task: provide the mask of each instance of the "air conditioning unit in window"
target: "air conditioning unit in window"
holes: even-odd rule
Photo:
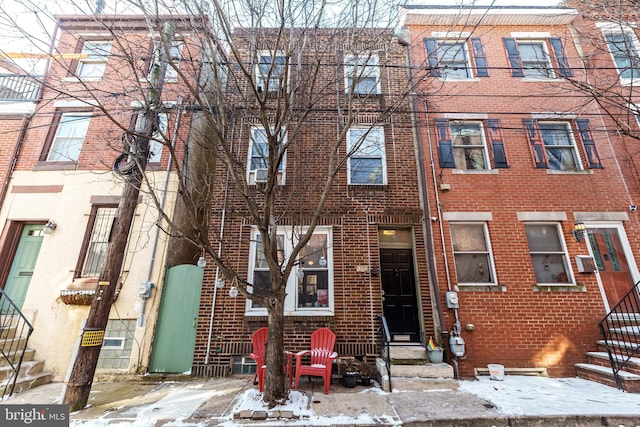
[[[268,174],[268,170],[266,169],[256,169],[255,174],[254,182],[257,183],[265,183],[267,182]]]

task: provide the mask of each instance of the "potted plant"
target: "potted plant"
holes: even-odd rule
[[[364,386],[370,386],[371,384],[372,367],[368,364],[364,362],[360,362],[359,371],[358,370],[360,380],[360,384]]]
[[[359,374],[360,362],[354,358],[341,358],[338,364],[339,370],[342,375],[343,379],[343,385],[348,388],[352,388],[356,386]]]

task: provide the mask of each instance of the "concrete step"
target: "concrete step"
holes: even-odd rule
[[[14,394],[26,390],[45,384],[52,383],[54,375],[49,372],[41,372],[32,376],[24,377],[19,377],[15,385],[13,392]],[[0,381],[0,393],[3,391],[7,384],[7,380]]]
[[[390,353],[390,359],[395,362],[396,361],[400,361],[407,362],[415,360],[418,361],[422,361],[426,360],[428,356],[425,347],[418,345],[390,345],[389,349]]]
[[[577,376],[581,378],[607,385],[613,387],[617,387],[612,368],[594,364],[584,363],[575,364]],[[640,393],[640,375],[625,371],[619,371],[619,375],[622,387],[625,391],[633,393]]]
[[[33,376],[42,373],[44,369],[44,361],[40,360],[38,361],[23,361],[20,367],[19,377],[24,377]],[[13,374],[13,369],[8,366],[0,368],[0,380],[4,380],[10,378]]]
[[[4,367],[9,365],[8,358],[12,363],[16,363],[18,360],[21,352],[16,352],[14,351],[7,355],[7,360],[4,357],[0,358],[0,368]],[[27,349],[24,354],[23,362],[30,361],[34,360],[35,350],[31,349]]]
[[[606,367],[611,368],[611,363],[607,352],[587,352],[586,354],[588,362],[592,364]],[[640,358],[632,357],[626,362],[625,371],[638,375],[640,375]],[[620,360],[622,359],[619,355],[618,358]]]

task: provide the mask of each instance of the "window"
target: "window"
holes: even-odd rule
[[[89,56],[78,61],[77,76],[82,79],[101,79],[103,75],[111,48],[113,42],[109,41],[85,41],[81,53]]]
[[[485,223],[452,223],[450,226],[451,232],[457,278],[458,284],[496,284],[493,266],[492,257],[488,241],[488,237],[487,228]]]
[[[605,38],[610,51],[621,79],[630,81],[630,80],[640,78],[640,44],[636,36],[632,31],[627,32],[611,32],[605,33]]]
[[[90,115],[87,113],[65,113],[56,115],[51,129],[55,129],[46,160],[49,161],[60,161],[75,162],[78,160],[90,122]]]
[[[179,40],[174,40],[168,50],[167,56],[168,62],[164,78],[165,81],[174,82],[177,80],[178,74],[178,70],[181,60],[184,42]],[[149,74],[153,72],[156,67],[160,67],[161,63],[161,50],[163,47],[160,41],[155,41],[154,48],[153,65],[152,63],[149,69]]]
[[[497,119],[490,119],[479,121],[454,120],[438,118],[434,120],[438,142],[438,153],[441,168],[452,168],[460,170],[491,170],[490,154],[493,156],[493,168],[507,168],[508,166],[505,153],[501,122]],[[487,141],[490,141],[491,153],[489,151]]]
[[[277,92],[280,87],[284,88],[286,75],[286,56],[277,54],[273,55],[270,52],[266,51],[258,54],[258,63],[255,68],[255,74],[256,86],[259,92]]]
[[[430,70],[429,75],[436,77],[442,77],[446,79],[469,79],[475,77],[489,77],[487,61],[480,38],[460,35],[457,39],[449,39],[425,38],[424,41]]]
[[[382,185],[386,184],[386,168],[384,138],[383,128],[351,128],[348,133],[348,142],[347,147],[349,155],[348,164],[348,183],[351,185]]]
[[[298,263],[292,271],[287,284],[287,296],[285,302],[285,313],[292,314],[311,314],[321,312],[325,314],[333,310],[333,267],[331,245],[332,240],[330,227],[317,227],[309,241],[299,254]],[[270,279],[270,273],[264,256],[261,236],[255,228],[252,232],[250,272],[248,277],[252,277],[252,285],[250,292],[263,293],[271,286]],[[282,264],[292,251],[293,246],[297,243],[299,234],[289,227],[280,229],[277,236],[278,254],[278,261]],[[257,310],[261,313],[265,309],[254,302],[248,301],[247,307],[249,312]]]
[[[557,37],[550,37],[541,39],[537,38],[533,39],[529,38],[504,38],[503,40],[507,55],[511,71],[511,75],[515,77],[524,77],[534,79],[554,79],[557,73],[560,77],[570,77],[574,75],[569,65],[568,60],[562,39]],[[550,51],[554,53],[555,69],[551,58]]]
[[[264,128],[254,127],[250,131],[250,142],[249,157],[247,169],[247,176],[249,184],[254,184],[267,181],[267,176],[269,161],[269,147],[267,131]],[[278,165],[278,180],[280,185],[284,185],[284,173],[286,161],[286,153],[282,153],[282,159]],[[281,148],[286,142],[286,136],[283,129],[280,135],[273,135],[279,140]],[[269,132],[274,133],[273,129]]]
[[[136,327],[136,319],[109,319],[106,328],[104,337],[97,364],[97,369],[129,369],[134,341],[134,334]]]
[[[152,136],[149,140],[149,154],[148,163],[160,163],[162,152],[164,146],[163,142],[166,141],[166,137],[168,117],[167,113],[158,113],[156,116],[156,122],[154,125]],[[139,112],[136,119],[136,124],[135,131],[139,133],[144,132],[142,119],[144,115],[144,112]]]
[[[568,273],[570,272],[568,258],[561,235],[559,224],[553,223],[541,223],[537,224],[526,224],[525,227],[529,250],[536,278],[537,284],[558,284],[573,283]]]
[[[356,56],[351,55],[345,56],[345,87],[347,94],[351,91],[353,85],[353,93],[362,95],[381,94],[380,83],[380,77],[379,58],[377,54],[369,53],[362,53]]]
[[[564,121],[549,121],[525,119],[524,122],[534,158],[534,162],[537,168],[547,168],[552,170],[569,171],[577,171],[583,169],[577,148],[576,140],[570,122]],[[590,168],[603,168],[600,160],[591,131],[589,119],[576,119],[575,122]]]
[[[98,277],[101,271],[105,258],[110,239],[112,226],[117,213],[117,207],[111,206],[93,206],[87,227],[87,232],[81,253],[79,264],[77,268],[75,277]]]

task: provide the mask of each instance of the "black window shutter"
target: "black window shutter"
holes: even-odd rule
[[[475,62],[476,70],[476,77],[487,77],[489,76],[487,59],[482,46],[481,39],[478,37],[474,37],[470,39],[472,47]]]
[[[523,119],[527,137],[529,142],[534,162],[536,168],[548,168],[547,160],[543,142],[541,139],[539,130],[537,120],[533,119]]]
[[[500,119],[487,119],[487,126],[492,149],[495,168],[507,168],[509,167],[507,162],[502,131]]]
[[[452,144],[449,127],[449,119],[435,119],[434,122],[437,136],[438,146],[439,164],[441,168],[455,168],[455,162],[453,156]]]
[[[429,75],[433,77],[440,77],[441,73],[438,67],[439,61],[437,55],[437,40],[434,38],[425,38],[424,41],[427,57],[429,68],[430,68]]]
[[[514,77],[524,77],[524,72],[521,61],[518,49],[517,44],[514,38],[503,38],[504,45],[507,52],[509,62],[511,70],[511,75]]]
[[[581,137],[584,149],[589,163],[589,167],[593,169],[602,169],[603,167],[592,134],[589,119],[576,119],[575,122]]]
[[[558,66],[558,72],[560,76],[565,77],[572,77],[573,73],[569,65],[565,50],[563,44],[562,39],[558,37],[551,37],[549,41],[553,49]]]

